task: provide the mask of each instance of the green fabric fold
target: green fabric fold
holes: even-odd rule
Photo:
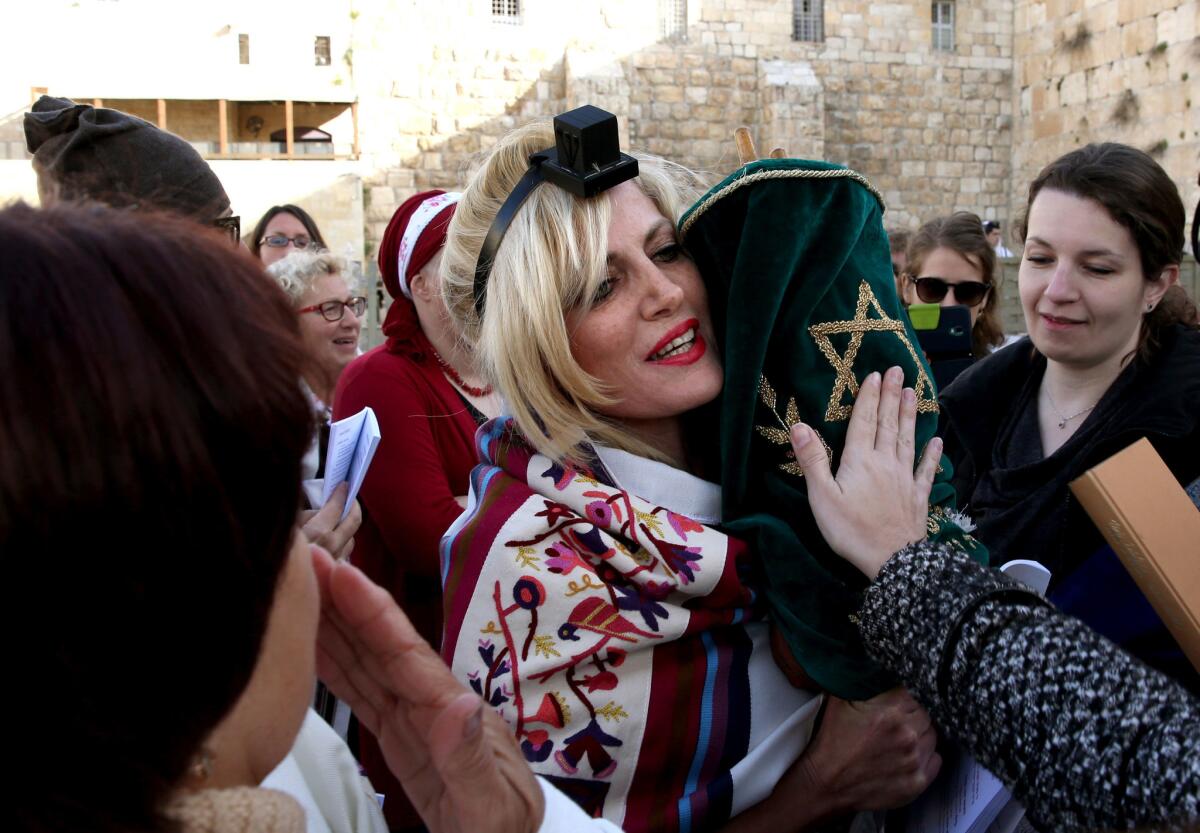
[[[719,450],[725,530],[750,542],[762,563],[772,615],[796,658],[818,685],[842,698],[864,699],[895,686],[896,680],[866,656],[854,618],[866,580],[828,548],[817,529],[807,503],[806,486],[790,450],[788,427],[800,419],[818,431],[836,466],[857,387],[870,372],[900,364],[918,396],[917,449],[935,435],[937,420],[936,389],[896,292],[882,219],[882,199],[862,176],[838,165],[791,159],[752,162],[718,184],[681,218],[679,232],[707,284],[717,337],[724,355],[725,385],[720,404]],[[933,489],[928,527],[931,540],[946,541],[986,564],[986,550],[950,519],[956,508],[949,461],[944,458]]]

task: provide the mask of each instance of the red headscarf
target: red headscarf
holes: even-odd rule
[[[423,208],[425,204],[447,193],[436,189],[419,193],[408,199],[397,208],[386,229],[378,251],[378,264],[386,289],[393,300],[382,328],[384,335],[390,338],[404,339],[421,330],[408,288],[409,282],[437,253],[445,245],[447,229],[454,212],[458,194],[451,194],[455,201],[436,200],[432,206]],[[402,260],[404,264],[404,274],[400,272]],[[440,203],[446,203],[441,209],[437,210]],[[435,212],[430,216],[431,207]]]

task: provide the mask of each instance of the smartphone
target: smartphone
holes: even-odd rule
[[[970,310],[964,306],[942,306],[935,304],[912,304],[907,310],[920,345],[933,371],[934,380],[939,390],[943,389],[964,370],[974,362],[972,351],[972,332]]]

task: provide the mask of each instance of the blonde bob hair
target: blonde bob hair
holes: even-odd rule
[[[501,393],[518,429],[538,451],[560,462],[588,462],[584,443],[598,443],[659,460],[667,459],[602,412],[616,401],[600,381],[583,370],[573,356],[565,314],[572,309],[587,309],[607,275],[607,236],[612,207],[607,193],[584,200],[547,183],[534,189],[510,225],[492,263],[482,318],[475,311],[473,292],[475,265],[484,239],[499,209],[528,166],[528,155],[554,145],[552,125],[540,121],[512,131],[482,158],[469,180],[450,225],[441,269],[443,292],[449,313],[460,333],[475,350],[480,371]],[[690,170],[657,157],[633,154],[639,161],[639,176],[632,181],[673,224],[704,190],[704,180]]]

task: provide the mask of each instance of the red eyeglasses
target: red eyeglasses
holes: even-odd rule
[[[298,314],[310,312],[319,312],[325,320],[332,322],[341,321],[347,308],[357,317],[362,317],[366,309],[367,299],[362,296],[355,296],[344,301],[338,300],[331,300],[296,310]]]

